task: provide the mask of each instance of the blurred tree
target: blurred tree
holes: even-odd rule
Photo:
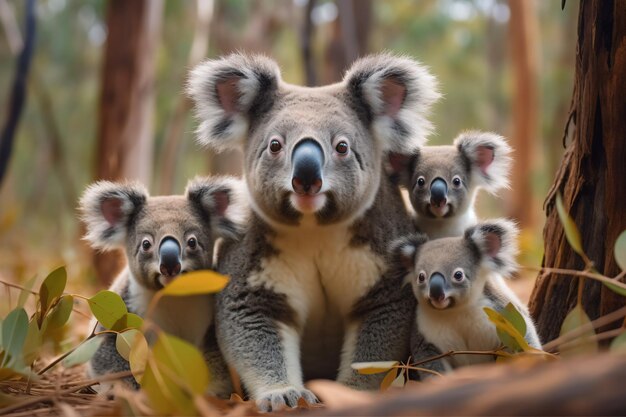
[[[510,22],[510,46],[513,73],[515,84],[512,117],[513,126],[511,142],[515,152],[511,178],[512,182],[508,208],[509,216],[517,220],[522,229],[531,228],[534,224],[534,195],[532,187],[532,173],[535,168],[534,162],[537,158],[536,152],[539,132],[538,127],[539,102],[538,97],[538,50],[537,34],[538,30],[537,13],[534,0],[509,0],[509,6],[511,11]]]
[[[580,228],[584,250],[599,272],[613,277],[620,271],[614,260],[613,250],[616,238],[626,227],[626,109],[624,98],[626,94],[626,8],[623,3],[595,0],[581,0],[579,8],[577,53],[574,91],[564,139],[567,143],[563,160],[552,188],[546,200],[547,221],[544,231],[545,248],[544,265],[548,267],[582,270],[585,266],[583,261],[572,249],[567,242],[555,208],[555,195],[562,192],[565,208]],[[577,302],[578,280],[571,277],[549,275],[536,282],[530,302],[530,310],[537,323],[540,336],[546,342],[558,336],[564,318]],[[593,319],[611,312],[624,305],[624,299],[596,281],[586,280],[582,300],[585,311]]]
[[[108,4],[107,19],[108,36],[106,41],[99,112],[98,139],[96,158],[96,179],[101,180],[134,179],[149,185],[151,177],[153,150],[153,122],[155,53],[158,40],[163,6],[163,2],[159,0],[110,0]],[[96,253],[94,259],[96,270],[100,283],[108,284],[122,266],[121,257],[117,253],[105,254]]]

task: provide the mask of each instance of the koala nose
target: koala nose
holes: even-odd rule
[[[180,245],[176,239],[172,237],[166,237],[161,243],[159,249],[159,253],[160,271],[162,275],[169,277],[173,277],[179,274],[181,270],[181,249]]]
[[[430,299],[440,302],[445,299],[445,279],[442,274],[438,273],[434,273],[431,277],[429,283],[429,295]]]
[[[437,207],[441,207],[446,204],[447,200],[447,183],[441,178],[435,178],[431,184],[430,191],[431,195],[430,200],[431,204]]]
[[[324,155],[321,146],[314,140],[310,138],[306,138],[299,142],[295,147],[292,154],[292,164],[293,168],[292,175],[292,188],[298,194],[308,194],[313,195],[318,193],[322,186],[322,168],[324,161]]]

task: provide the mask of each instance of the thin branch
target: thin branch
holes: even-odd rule
[[[626,331],[626,329],[620,327],[616,329],[611,330],[594,335],[593,340],[599,342],[603,340],[615,338]],[[562,350],[566,349],[577,344],[579,340],[572,340],[564,343],[560,346]]]
[[[417,366],[433,361],[447,357],[458,355],[483,355],[505,357],[510,357],[510,354],[499,351],[450,351],[413,363],[407,366]]]
[[[6,286],[22,290],[28,292],[32,294],[36,295],[40,294],[37,292],[17,284],[15,284],[5,281],[2,279],[0,279],[0,284],[2,284]]]
[[[613,285],[622,289],[626,290],[626,284],[617,280],[619,277],[620,279],[625,275],[621,273],[614,278],[610,278],[600,274],[587,271],[580,271],[556,268],[549,268],[547,267],[538,269],[531,267],[524,267],[524,269],[535,270],[546,275],[548,274],[567,275],[589,278],[594,280]]]

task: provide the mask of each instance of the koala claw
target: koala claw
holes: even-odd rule
[[[304,389],[299,389],[291,386],[289,387],[281,388],[268,391],[261,395],[255,400],[259,411],[264,412],[276,411],[287,407],[294,408],[296,407],[300,398],[302,398],[310,404],[319,403],[319,401],[315,395],[310,390]]]

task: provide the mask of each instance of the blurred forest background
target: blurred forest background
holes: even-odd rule
[[[193,142],[195,123],[183,92],[188,69],[201,60],[237,50],[263,52],[279,61],[286,81],[297,84],[319,85],[338,81],[346,67],[361,54],[386,50],[412,56],[425,63],[438,78],[444,97],[433,109],[432,118],[437,128],[429,143],[448,144],[463,129],[493,130],[507,137],[515,149],[516,164],[511,192],[498,198],[480,194],[478,211],[481,216],[506,215],[516,218],[522,226],[522,264],[540,266],[542,251],[543,201],[563,153],[562,137],[572,94],[578,1],[569,1],[563,11],[559,0],[405,0],[383,1],[361,0],[197,0],[171,1],[39,0],[36,4],[37,33],[26,102],[6,177],[0,187],[0,277],[20,281],[67,264],[71,286],[103,286],[106,279],[97,280],[90,251],[79,241],[82,231],[76,212],[77,200],[86,185],[97,179],[137,178],[146,183],[152,194],[181,193],[189,177],[217,172],[238,173],[238,155],[211,155]],[[0,120],[6,117],[17,54],[21,50],[26,2],[21,0],[0,0]]]

